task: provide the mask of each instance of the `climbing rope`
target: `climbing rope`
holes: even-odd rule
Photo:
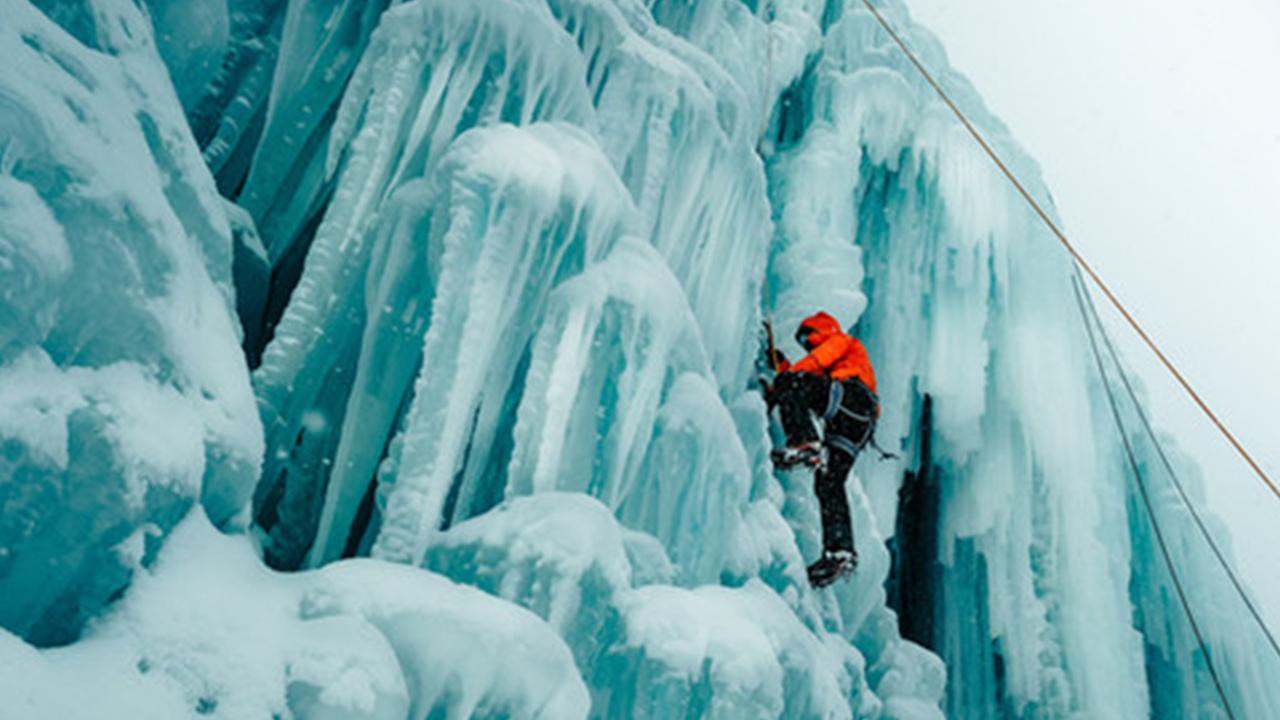
[[[1139,465],[1126,432],[1110,378],[1107,374],[1095,336],[1094,328],[1084,308],[1081,283],[1077,274],[1073,279],[1073,288],[1090,344],[1123,445],[1144,506],[1165,565],[1172,581],[1182,609],[1188,620],[1199,647],[1204,662],[1228,717],[1234,720],[1235,716],[1220,679],[1210,651],[1188,599],[1181,579],[1174,564]]]
[[[1276,656],[1280,659],[1280,646],[1274,634],[1253,603],[1240,580],[1216,542],[1186,491],[1143,409],[1137,393],[1122,365],[1117,352],[1108,335],[1100,332],[1106,350],[1124,385],[1126,392],[1146,434],[1162,463],[1181,499],[1219,563],[1227,574],[1235,590],[1266,637]],[[1090,318],[1101,329],[1101,320],[1091,298],[1083,290],[1083,281],[1076,273],[1072,282],[1078,285],[1077,298],[1083,297],[1088,309],[1088,317],[1084,319],[1087,324]]]
[[[1035,199],[1031,195],[940,85],[870,0],[861,0],[917,70],[951,110],[994,163],[1071,255],[1077,264],[1103,293],[1177,381],[1275,496],[1280,500],[1280,488],[1266,473],[1166,356],[1066,237]]]
[[[1108,350],[1147,432],[1182,499],[1224,570],[1273,649],[1280,657],[1280,645],[1261,616],[1192,504],[1141,408],[1137,396],[1119,362],[1117,353],[1102,329],[1097,312],[1090,301],[1093,323],[1085,309],[1084,283],[1080,276],[1081,270],[1089,277],[1257,475],[1276,497],[1280,499],[1280,490],[1139,324],[1008,167],[906,44],[892,26],[869,0],[861,0],[916,69],[954,114],[987,155],[1074,259],[1077,269],[1073,278],[1073,289],[1114,418],[1121,436],[1126,455],[1162,557],[1184,613],[1187,618],[1218,696],[1228,717],[1234,720],[1235,715],[1175,565],[1138,462],[1123,423],[1112,382],[1106,371],[1095,335],[1094,323],[1106,342]]]

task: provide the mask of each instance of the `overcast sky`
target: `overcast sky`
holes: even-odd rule
[[[940,37],[954,69],[967,76],[1020,143],[1040,162],[1069,238],[1274,481],[1280,473],[1280,249],[1280,1],[1266,0],[905,0],[915,20]],[[1242,576],[1259,594],[1272,629],[1280,631],[1280,502],[1245,465],[1114,312],[1107,313],[1111,335],[1151,393],[1155,424],[1173,434],[1202,465],[1211,509],[1231,525]]]

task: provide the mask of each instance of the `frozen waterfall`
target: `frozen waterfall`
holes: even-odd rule
[[[1040,720],[1280,718],[1280,660],[1247,615],[1164,473],[1174,467],[1199,499],[1199,473],[1174,447],[1135,432],[1141,404],[1109,395],[1123,367],[1090,353],[1096,330],[1078,302],[1071,261],[860,1],[818,0],[4,0],[0,5],[0,720],[99,717],[353,720],[357,718]],[[791,329],[823,308],[864,341],[876,366],[882,409],[877,438],[895,457],[864,453],[847,482],[861,562],[856,576],[820,591],[805,583],[805,565],[820,552],[818,511],[808,473],[774,471],[767,456],[781,434],[759,391],[766,317],[787,356],[802,356]],[[1053,207],[1038,170],[901,0],[875,1],[1043,204]]]

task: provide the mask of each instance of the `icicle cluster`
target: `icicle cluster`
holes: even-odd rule
[[[782,718],[847,719],[1219,717],[1229,701],[1237,718],[1280,716],[1267,654],[1197,539],[1176,495],[1160,489],[1153,505],[1225,686],[1220,695],[1176,596],[1113,421],[1082,317],[1074,302],[1070,262],[862,4],[838,0],[407,0],[180,0],[9,1],[0,11],[0,94],[0,666],[0,696],[32,717],[417,718]],[[861,564],[856,576],[824,591],[807,586],[804,569],[820,550],[818,512],[807,473],[776,473],[766,459],[778,437],[759,392],[763,318],[772,318],[781,350],[799,358],[790,330],[823,308],[865,340],[877,368],[882,409],[877,440],[902,458],[862,457],[848,483]],[[898,1],[877,3],[1039,197],[1038,172]],[[1156,469],[1157,449],[1136,441],[1137,463]]]

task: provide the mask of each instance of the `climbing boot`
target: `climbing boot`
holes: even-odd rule
[[[810,468],[819,468],[823,466],[826,460],[824,448],[820,442],[816,441],[774,449],[771,453],[771,460],[778,469],[786,470],[799,466]]]
[[[827,587],[840,578],[854,573],[856,569],[858,558],[856,550],[826,550],[820,559],[808,567],[807,571],[809,583],[816,589]]]

